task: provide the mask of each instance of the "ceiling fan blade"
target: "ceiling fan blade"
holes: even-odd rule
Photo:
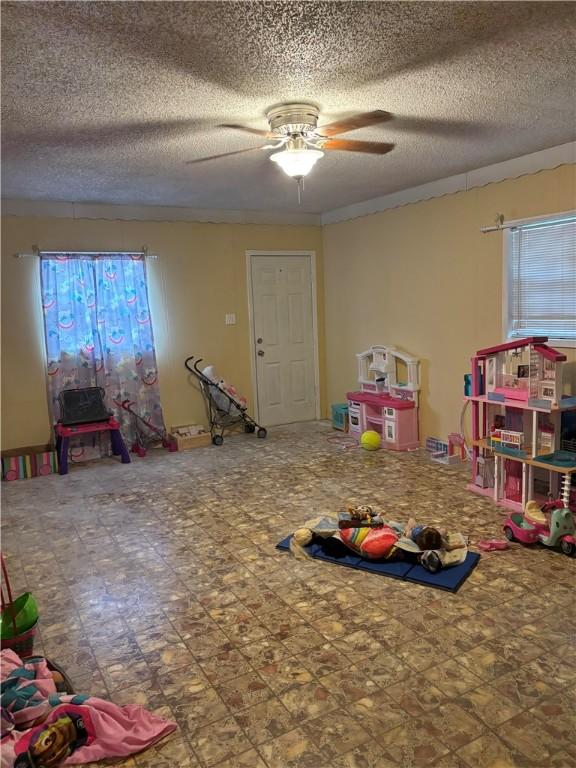
[[[383,155],[391,151],[396,145],[392,143],[356,141],[352,140],[338,139],[330,139],[320,148],[323,150],[330,150],[358,152]]]
[[[223,128],[228,128],[238,130],[247,133],[260,136],[269,139],[273,138],[277,138],[277,135],[265,130],[255,129],[245,126],[238,124],[220,124],[216,127]]]
[[[331,136],[365,127],[371,126],[391,120],[394,116],[390,113],[382,110],[377,110],[370,112],[357,114],[319,127],[318,130],[323,136]]]
[[[234,151],[211,156],[209,156],[193,160],[186,161],[186,164],[195,164],[204,162],[214,160],[250,152],[258,150],[267,149],[267,146],[263,146],[261,147],[255,147]]]

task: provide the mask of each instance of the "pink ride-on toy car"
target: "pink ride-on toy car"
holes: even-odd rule
[[[511,513],[507,518],[503,527],[504,534],[509,541],[517,541],[523,544],[532,544],[538,542],[546,546],[553,547],[559,546],[562,552],[567,555],[573,555],[576,551],[576,540],[575,536],[576,530],[573,513],[569,508],[565,507],[553,509],[550,513],[550,524],[544,514],[533,501],[528,503],[525,513]]]

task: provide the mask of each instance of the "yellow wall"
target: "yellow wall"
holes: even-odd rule
[[[190,354],[201,355],[214,364],[222,374],[250,399],[252,394],[246,278],[246,250],[316,250],[317,268],[321,392],[321,406],[325,409],[324,358],[322,235],[319,227],[237,225],[172,222],[114,221],[79,219],[5,217],[3,221],[2,244],[2,449],[47,443],[50,437],[45,381],[43,337],[37,259],[13,259],[15,252],[30,252],[33,243],[47,250],[138,250],[144,245],[161,258],[148,261],[151,309],[157,350],[161,394],[166,425],[206,422],[201,397],[188,383],[183,361]],[[237,325],[225,326],[225,313],[236,313]]]
[[[2,447],[6,449],[47,442],[50,436],[45,386],[44,358],[37,260],[12,258],[15,252],[29,252],[33,243],[50,250],[138,249],[144,244],[161,258],[149,261],[151,307],[157,346],[161,393],[167,426],[205,420],[201,398],[188,384],[182,362],[188,354],[200,354],[210,361],[250,399],[252,392],[246,286],[245,250],[316,250],[317,258],[321,396],[323,414],[327,403],[343,402],[346,391],[356,386],[356,353],[375,343],[394,344],[421,359],[422,382],[420,435],[442,437],[459,427],[463,374],[469,370],[469,357],[476,349],[502,341],[502,234],[482,234],[478,231],[499,213],[510,219],[550,214],[576,208],[575,166],[564,167],[324,227],[308,227],[7,217],[3,220],[2,247]],[[571,349],[567,371],[576,389],[576,350]],[[224,314],[236,312],[237,325],[225,327]]]
[[[324,227],[325,307],[328,402],[343,402],[346,392],[356,386],[357,374],[355,354],[374,344],[393,344],[420,358],[422,381],[420,421],[420,437],[444,437],[451,431],[458,431],[463,392],[463,374],[469,371],[469,358],[475,350],[502,342],[502,267],[503,237],[502,233],[480,234],[480,227],[492,224],[498,212],[508,220],[562,212],[576,207],[575,165],[534,174]],[[566,371],[576,392],[576,349],[567,351],[571,363]]]

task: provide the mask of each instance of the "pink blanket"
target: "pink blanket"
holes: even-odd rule
[[[62,764],[80,764],[113,757],[124,757],[145,749],[176,729],[176,725],[150,713],[138,705],[119,706],[98,698],[87,696],[72,696],[58,693],[44,659],[37,658],[22,661],[13,651],[1,651],[2,709],[1,768],[50,768]]]

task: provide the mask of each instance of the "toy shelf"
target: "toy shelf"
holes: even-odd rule
[[[563,474],[571,474],[576,472],[576,464],[568,466],[539,461],[539,456],[532,457],[530,456],[519,456],[506,452],[500,451],[489,444],[485,438],[471,440],[472,445],[487,449],[491,451],[504,459],[508,459],[524,463],[533,466]]]
[[[484,395],[479,396],[467,396],[463,399],[467,401],[482,403],[494,406],[501,406],[544,413],[559,412],[563,412],[572,410],[576,410],[576,404],[561,408],[557,406],[552,406],[548,409],[530,405],[526,402],[518,400],[504,400],[502,401],[489,399]]]
[[[538,460],[538,457],[534,458],[530,458],[516,457],[508,454],[498,453],[500,457],[527,464],[527,465],[541,468],[547,470],[566,475],[576,473],[576,465],[568,466],[549,463]]]

